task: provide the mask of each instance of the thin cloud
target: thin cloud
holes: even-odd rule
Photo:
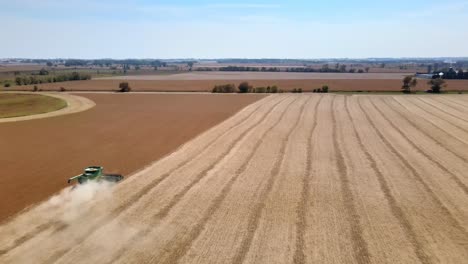
[[[210,4],[205,6],[206,8],[217,9],[228,9],[232,8],[241,9],[276,9],[281,8],[281,5],[277,4],[259,4],[251,3],[253,4],[239,3],[220,3],[216,4]]]
[[[445,4],[441,5],[441,4],[423,7],[419,9],[412,12],[407,12],[402,14],[403,17],[415,18],[434,17],[432,16],[445,15],[446,13],[457,14],[463,13],[465,12],[467,7],[468,7],[468,3],[466,2],[457,2],[453,3]]]

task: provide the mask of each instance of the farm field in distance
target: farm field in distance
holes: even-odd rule
[[[0,180],[0,222],[32,204],[43,200],[66,186],[68,178],[81,173],[83,168],[90,165],[103,165],[107,171],[127,174],[136,171],[167,154],[205,130],[227,118],[247,105],[264,96],[258,95],[215,95],[177,94],[168,95],[148,94],[78,94],[94,101],[97,105],[93,108],[84,112],[41,119],[7,123],[0,123],[0,165],[2,169]]]
[[[389,95],[283,94],[269,96],[251,104],[235,115],[185,144],[181,148],[133,175],[90,203],[83,203],[73,216],[67,215],[71,203],[45,204],[25,212],[0,227],[0,263],[26,263],[32,259],[39,263],[338,263],[464,263],[468,258],[468,125],[468,95]],[[98,102],[94,109],[75,115],[73,134],[90,132],[105,137],[119,123],[122,130],[115,138],[104,141],[104,148],[116,155],[119,151],[110,151],[121,137],[131,137],[137,142],[152,144],[150,134],[137,134],[141,127],[133,129],[133,116],[118,107],[125,98],[137,98],[139,103],[134,105],[140,120],[145,120],[147,125],[163,124],[151,121],[155,112],[141,109],[156,104],[146,95],[114,95],[110,102],[107,94],[88,94],[89,98]],[[121,164],[143,157],[126,152],[119,160]],[[62,132],[53,134],[52,139],[66,145]],[[49,120],[65,127],[67,120],[57,117]],[[92,123],[79,122],[91,113],[95,110]],[[91,152],[101,145],[97,141],[85,147]],[[97,114],[108,104],[115,105],[113,109]],[[91,158],[75,165],[81,167],[94,160]],[[179,113],[178,122],[184,122],[185,112]],[[7,133],[4,126],[0,125],[0,133]],[[26,127],[36,125],[31,122],[22,124]],[[70,162],[57,157],[59,163]],[[78,159],[80,152],[72,152]],[[107,169],[117,169],[118,164]],[[216,103],[224,97],[215,98]],[[93,129],[94,123],[100,130]]]
[[[328,85],[332,91],[375,91],[379,92],[394,91],[401,91],[402,81],[404,74],[400,73],[371,73],[367,74],[329,73],[298,73],[282,72],[278,73],[248,72],[197,72],[193,73],[185,73],[158,75],[131,75],[105,78],[97,78],[92,80],[64,82],[41,84],[37,85],[39,89],[58,91],[62,87],[69,91],[114,91],[118,89],[120,82],[128,81],[133,91],[159,91],[170,92],[183,91],[210,92],[215,85],[228,84],[233,84],[237,85],[243,81],[247,81],[255,87],[276,85],[285,91],[289,91],[296,88],[301,88],[305,91],[311,91],[324,85]],[[455,91],[464,91],[468,90],[468,80],[446,80],[447,86],[446,90]],[[418,79],[418,85],[413,89],[416,91],[427,91],[430,87],[427,79]],[[28,85],[26,86],[17,86],[10,88],[4,88],[4,90],[32,90],[35,85]]]

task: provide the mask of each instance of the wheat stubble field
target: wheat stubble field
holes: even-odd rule
[[[443,96],[357,96],[304,94],[300,95],[272,95],[250,105],[234,116],[187,143],[177,151],[146,168],[109,190],[97,193],[91,202],[84,203],[70,216],[71,202],[41,204],[0,227],[0,263],[28,263],[31,259],[36,263],[464,263],[468,258],[468,97],[451,95]]]

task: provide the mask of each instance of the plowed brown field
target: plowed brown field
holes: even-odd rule
[[[88,108],[96,103],[95,107],[83,112],[54,117],[9,123],[0,123],[0,222],[29,205],[42,200],[66,186],[68,178],[80,173],[84,167],[91,165],[103,165],[107,172],[114,172],[127,175],[173,151],[182,144],[214,125],[224,120],[249,104],[264,96],[254,95],[218,95],[174,94],[167,95],[155,94],[79,94],[79,96],[64,96],[67,94],[56,94],[61,98],[71,102],[71,107],[64,109],[65,114],[80,111],[83,105]],[[59,115],[59,111],[43,115]],[[34,116],[18,118],[18,120],[34,118]]]
[[[67,201],[85,190],[86,186],[71,191],[25,213],[0,228],[0,262],[9,263],[33,262],[38,263],[465,263],[468,258],[468,96],[356,96],[304,95],[272,95],[249,106],[230,119],[207,131],[175,152],[112,188],[104,188],[105,195],[98,194],[89,202],[85,202],[70,216],[74,200]]]
[[[402,80],[392,79],[304,79],[273,79],[265,80],[245,79],[252,85],[256,87],[277,85],[281,89],[288,91],[297,88],[301,88],[305,91],[311,91],[324,85],[328,85],[332,91],[401,91]],[[240,84],[243,80],[235,79],[228,79],[224,80],[130,80],[128,81],[133,91],[165,91],[169,92],[182,91],[189,91],[210,92],[215,85],[226,84]],[[88,81],[77,81],[60,83],[40,84],[39,89],[58,91],[62,87],[74,91],[114,91],[118,89],[119,84],[123,80],[90,80]],[[447,90],[468,90],[468,80],[447,80]],[[427,84],[427,80],[419,80],[417,87],[413,90],[425,91],[431,88]],[[34,86],[16,86],[12,89],[19,90],[32,90]]]

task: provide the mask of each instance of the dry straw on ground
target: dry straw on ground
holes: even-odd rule
[[[352,96],[330,95],[274,95],[252,104],[236,115],[183,146],[180,150],[161,160],[113,188],[111,198],[104,198],[83,207],[84,213],[75,222],[47,221],[35,217],[35,210],[24,214],[0,228],[0,262],[9,263],[33,259],[37,263],[375,263],[464,263],[468,258],[468,181],[466,174],[468,167],[468,96]]]

